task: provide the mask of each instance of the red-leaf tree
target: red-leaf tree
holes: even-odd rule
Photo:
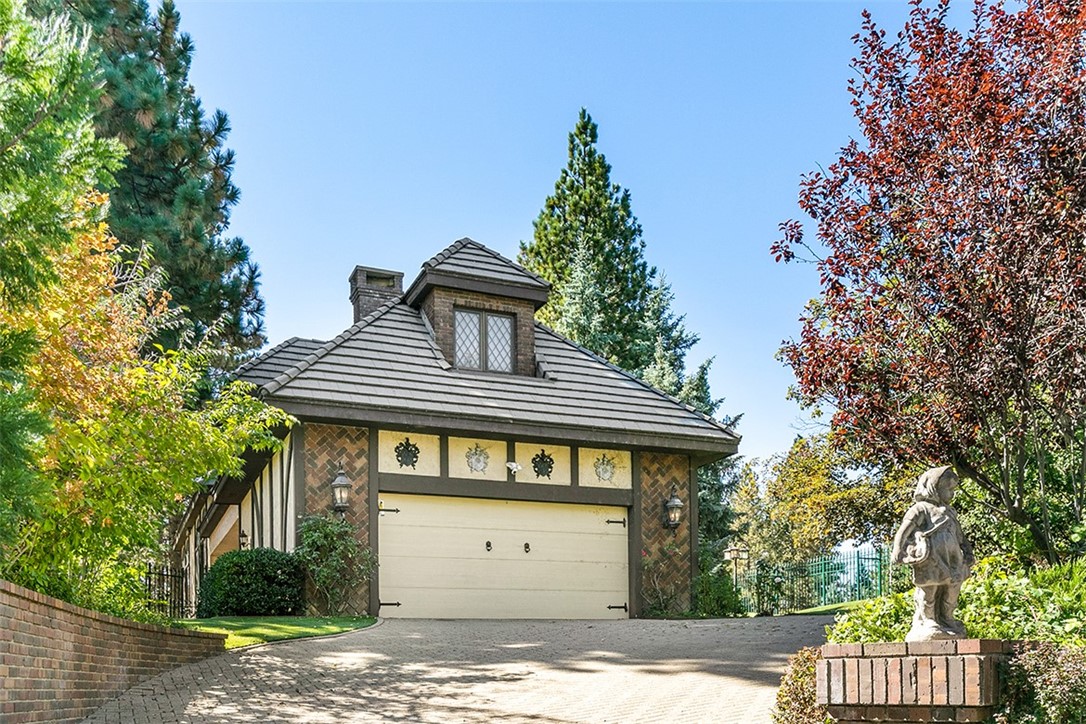
[[[781,224],[783,238],[772,246],[777,260],[807,259],[818,264],[822,291],[804,310],[800,339],[785,342],[780,354],[797,376],[796,395],[808,407],[830,406],[834,434],[881,462],[953,464],[984,507],[1028,531],[1038,551],[1053,560],[1070,547],[1068,536],[1081,531],[1086,500],[1086,7],[1072,0],[1026,0],[1010,12],[1001,3],[977,0],[969,27],[959,30],[947,20],[948,1],[932,4],[916,0],[902,32],[889,36],[865,12],[850,92],[863,139],[850,142],[827,170],[803,177],[799,206],[816,221],[817,242],[805,238],[797,220]]]

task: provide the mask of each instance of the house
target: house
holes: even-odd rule
[[[737,452],[739,438],[732,429],[661,393],[535,321],[535,312],[548,301],[549,285],[544,280],[475,241],[462,238],[423,264],[419,275],[404,291],[402,273],[360,266],[349,276],[354,324],[330,342],[293,338],[240,367],[238,376],[257,385],[264,399],[298,418],[277,454],[249,456],[243,477],[223,480],[192,502],[175,540],[195,587],[202,571],[223,553],[244,544],[293,550],[299,518],[332,510],[332,483],[341,471],[352,484],[344,514],[380,559],[376,580],[356,596],[356,608],[389,617],[623,618],[641,613],[645,591],[663,586],[676,594],[679,605],[687,605],[697,561],[697,467]],[[644,575],[643,559],[652,561],[652,576]],[[678,520],[667,520],[669,500]]]

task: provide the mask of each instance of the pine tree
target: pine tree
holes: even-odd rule
[[[194,47],[191,37],[179,30],[180,16],[172,0],[165,0],[153,17],[144,0],[36,0],[35,11],[63,10],[91,27],[100,55],[106,94],[94,120],[98,136],[119,138],[129,154],[116,176],[117,185],[112,191],[109,223],[112,233],[135,255],[145,243],[167,275],[173,303],[186,309],[186,315],[198,340],[210,335],[214,343],[249,350],[263,345],[263,302],[258,291],[258,271],[243,240],[227,236],[230,212],[240,195],[231,178],[235,154],[224,146],[230,127],[226,114],[218,110],[208,117],[188,78]],[[177,346],[177,330],[157,340],[168,346]]]
[[[684,316],[673,312],[674,293],[669,282],[645,261],[641,226],[632,212],[629,191],[610,181],[611,168],[597,148],[598,127],[584,108],[569,139],[569,160],[534,225],[533,242],[521,244],[517,261],[552,283],[551,301],[538,315],[559,332],[705,415],[714,416],[724,400],[712,398],[708,375],[713,359],[706,360],[691,373],[686,370],[686,356],[699,337],[685,328]],[[699,537],[711,552],[730,534],[731,515],[725,501],[735,487],[739,467],[734,457],[699,468]],[[729,425],[738,422],[738,417],[724,419]]]
[[[517,261],[552,283],[551,302],[540,311],[540,320],[558,328],[562,310],[568,308],[564,300],[573,272],[573,260],[578,247],[583,245],[590,263],[582,264],[584,273],[594,277],[596,287],[605,291],[606,299],[600,310],[600,327],[607,342],[593,351],[626,370],[638,373],[650,364],[654,345],[643,323],[655,273],[645,260],[641,227],[631,210],[630,192],[610,180],[611,167],[597,149],[598,127],[586,110],[582,108],[574,131],[569,134],[569,156],[567,164],[535,223],[533,242],[521,244]]]

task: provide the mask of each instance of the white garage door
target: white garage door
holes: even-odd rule
[[[626,508],[614,507],[382,493],[379,523],[379,579],[382,616],[420,618],[627,618],[628,582]]]

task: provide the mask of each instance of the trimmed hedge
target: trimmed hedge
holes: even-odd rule
[[[275,616],[300,615],[304,613],[304,571],[299,561],[291,554],[268,548],[232,551],[221,555],[206,573],[200,585],[196,615],[200,618],[227,616]]]

